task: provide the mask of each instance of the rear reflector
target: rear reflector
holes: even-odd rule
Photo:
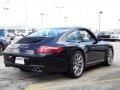
[[[38,53],[58,53],[64,50],[63,49],[62,47],[56,47],[46,46],[42,46],[36,49],[37,54]]]

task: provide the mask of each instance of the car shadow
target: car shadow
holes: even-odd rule
[[[102,63],[100,64],[94,65],[86,68],[85,71],[86,72],[87,72],[99,69],[106,67],[109,67],[107,66]]]
[[[24,80],[29,79],[34,80],[34,83],[42,83],[54,81],[58,80],[62,81],[60,80],[75,80],[73,79],[72,79],[66,76],[61,73],[51,73],[37,72],[27,72],[19,71],[23,73],[24,73],[23,75],[24,76],[20,76],[25,78],[22,79],[26,79]],[[100,69],[106,67],[105,65],[101,64],[93,66],[92,66],[85,69],[83,76],[78,79],[84,78],[84,75],[88,73],[91,73],[92,71]],[[25,77],[25,76],[24,74],[30,74],[32,76],[28,77]]]

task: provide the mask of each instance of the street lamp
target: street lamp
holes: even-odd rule
[[[6,16],[5,22],[5,26],[4,24],[6,30],[7,28],[8,21],[7,12],[10,8],[6,7],[3,7],[3,8],[5,12],[5,18]]]
[[[40,13],[41,17],[41,30],[43,28],[44,20],[44,13]]]
[[[101,25],[101,14],[104,12],[100,11],[99,12],[99,31],[100,33]]]
[[[62,14],[62,10],[65,8],[62,6],[58,6],[54,7],[56,8],[58,15],[59,18],[58,19],[59,23],[63,24],[63,21],[61,21],[63,17]]]
[[[58,9],[59,16],[61,16],[62,12],[62,8],[63,9],[65,8],[62,6],[57,6],[54,8]]]
[[[5,30],[7,30],[8,22],[8,12],[10,8],[9,7],[10,2],[7,0],[5,0],[5,6],[3,6],[3,10],[5,11],[5,21],[4,26]]]
[[[67,21],[68,17],[66,15],[64,18],[64,25],[67,25]]]
[[[60,12],[61,10],[62,9],[65,7],[61,6],[57,6],[54,8],[59,9]]]
[[[25,0],[25,23],[24,25],[27,29],[28,25],[28,0]]]

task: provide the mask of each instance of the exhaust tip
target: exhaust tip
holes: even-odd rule
[[[42,71],[39,66],[33,66],[32,69],[32,71],[37,72],[41,72]]]

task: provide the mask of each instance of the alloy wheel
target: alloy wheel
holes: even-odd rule
[[[84,60],[82,59],[84,59],[81,53],[78,53],[74,55],[73,60],[73,72],[76,76],[80,76],[82,74],[84,67]]]
[[[113,60],[113,52],[111,48],[109,49],[108,50],[108,57],[107,55],[108,64],[111,65]]]

